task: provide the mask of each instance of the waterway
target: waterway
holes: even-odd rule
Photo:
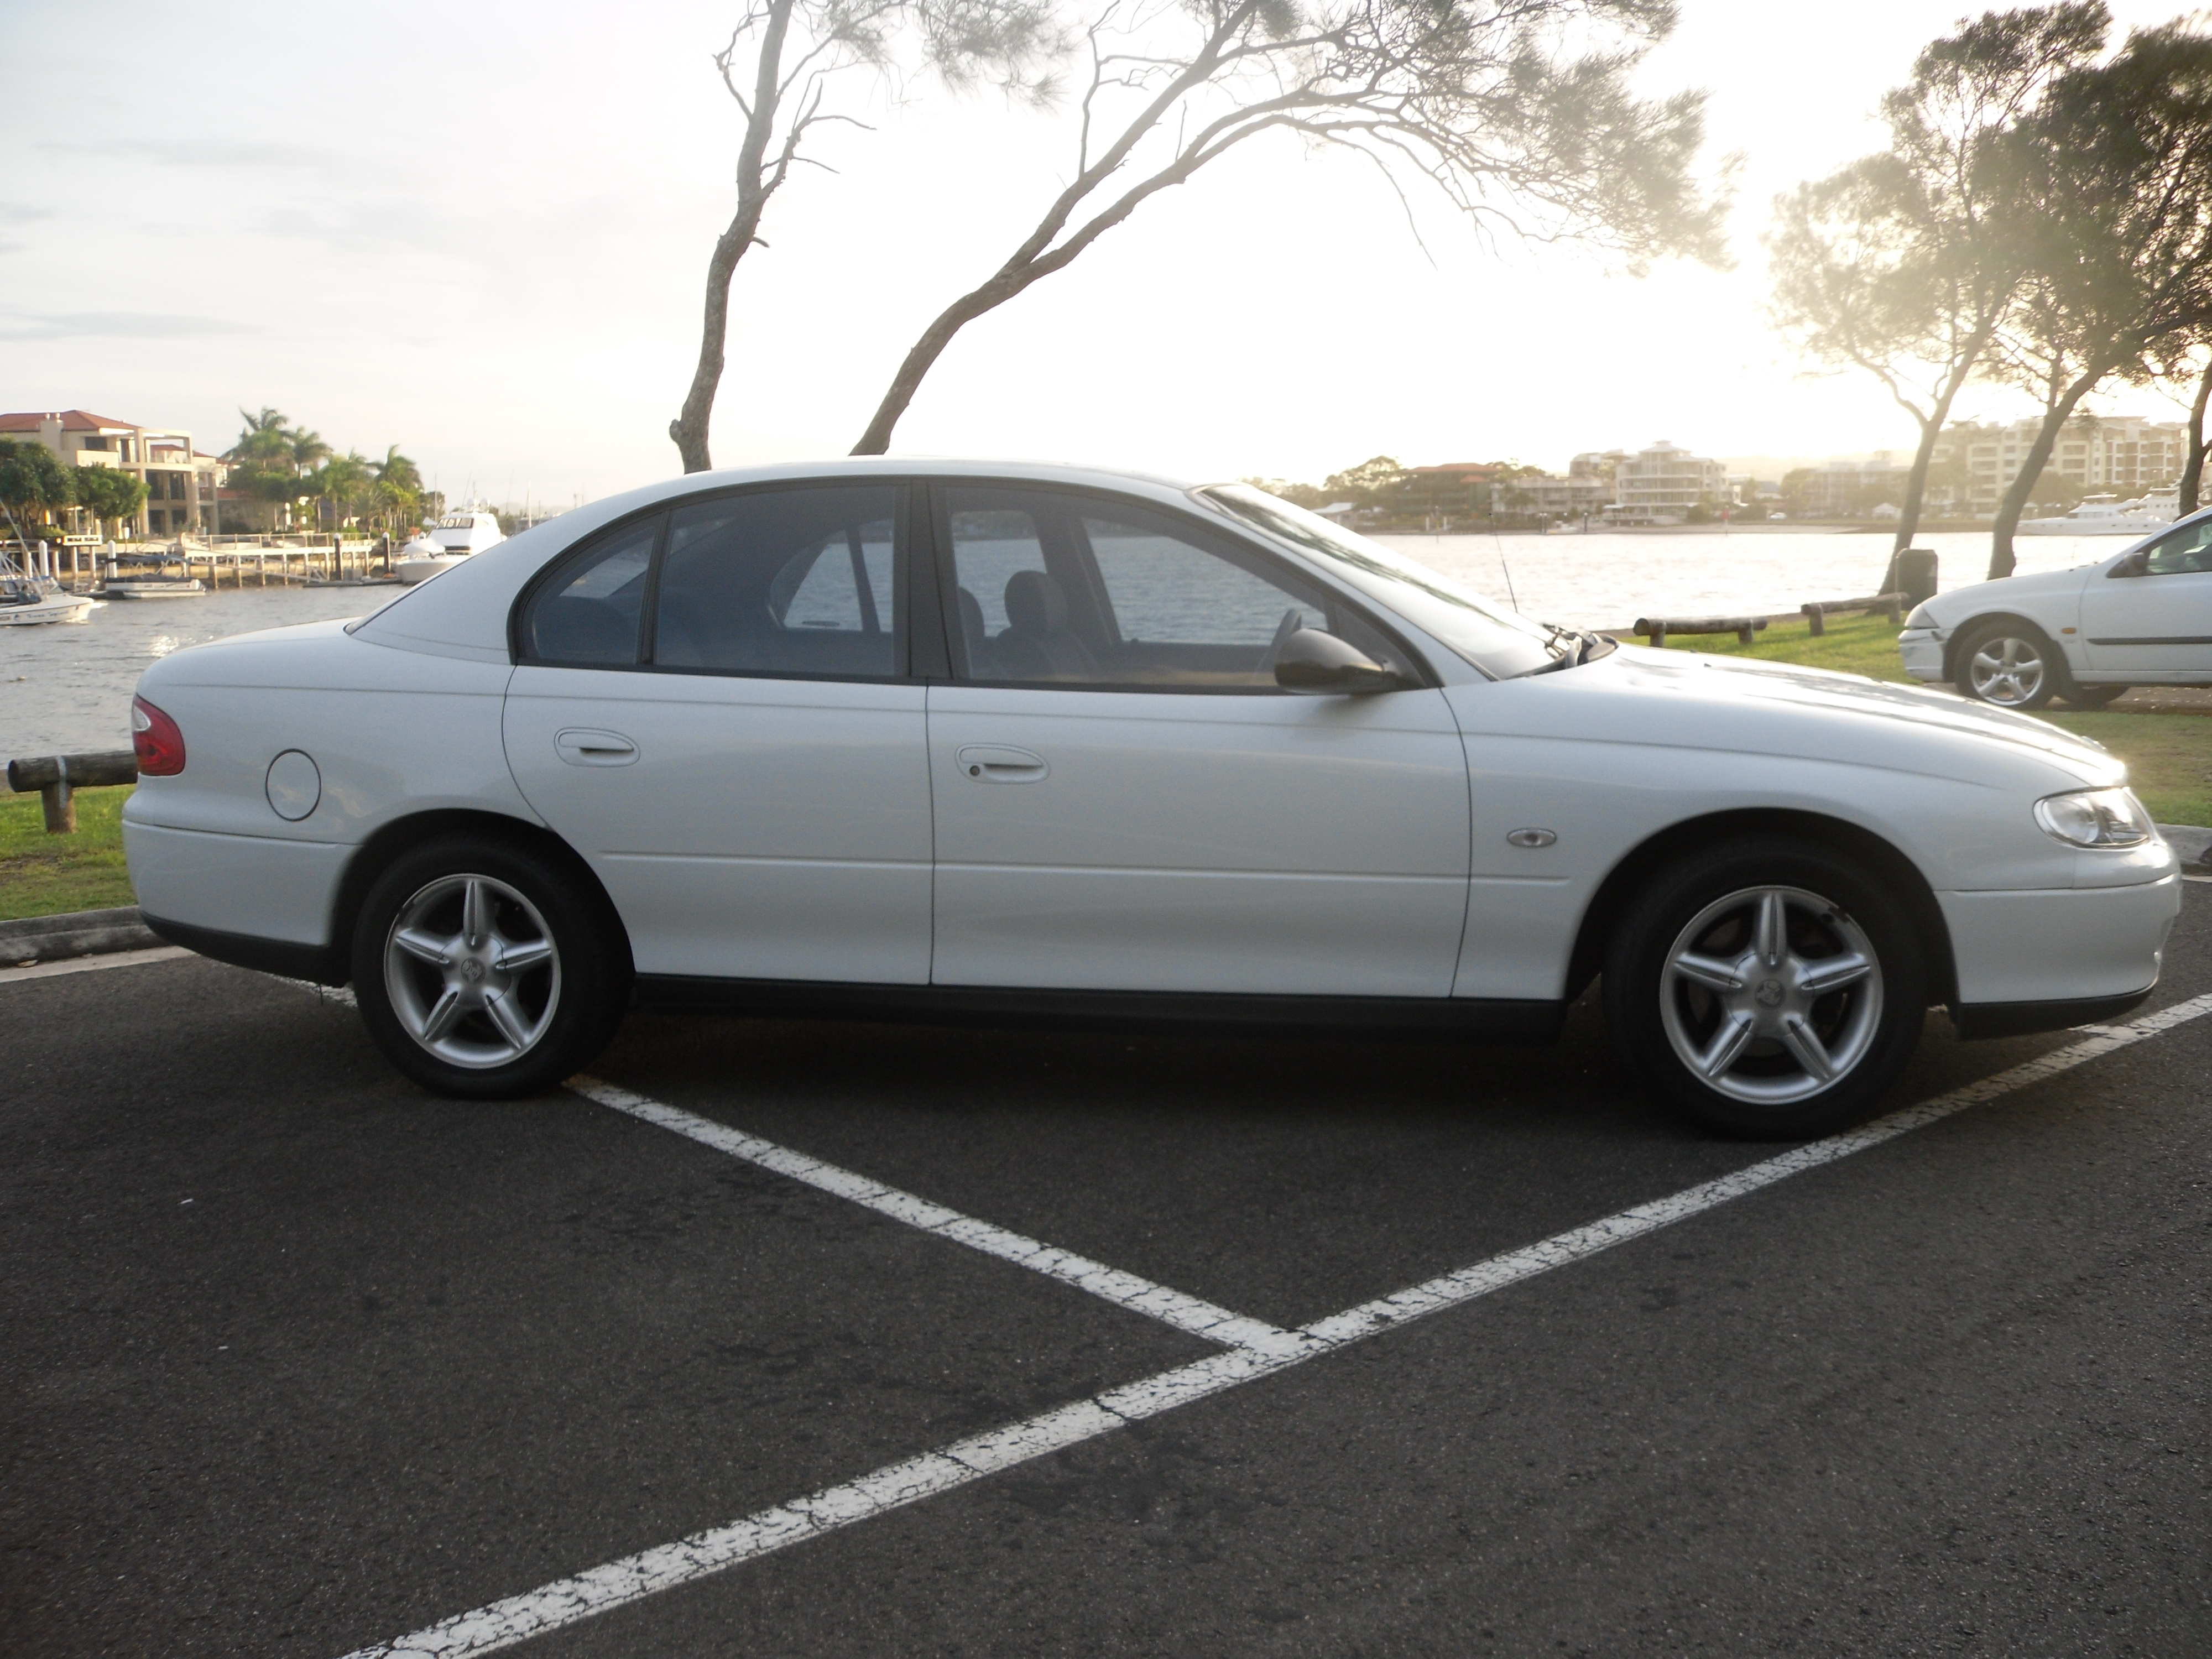
[[[1644,615],[1786,614],[1808,601],[1874,592],[1887,566],[1887,536],[1740,531],[1391,537],[1390,543],[1501,604],[1516,604],[1524,613],[1577,626],[1620,628]],[[0,758],[127,747],[129,701],[137,678],[149,663],[192,644],[249,630],[364,613],[399,590],[247,586],[195,599],[106,603],[83,624],[0,629]],[[2022,572],[2061,568],[2108,556],[2129,544],[2124,538],[2021,538],[2016,546]],[[1960,532],[1917,538],[1939,554],[1941,586],[1947,590],[1980,580],[1987,561],[1987,535]]]

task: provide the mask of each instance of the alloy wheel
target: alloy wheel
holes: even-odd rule
[[[2033,702],[2042,689],[2048,671],[2042,651],[2031,641],[2008,634],[1987,640],[1976,649],[1968,664],[1969,680],[1977,698],[2002,707],[2021,707]]]
[[[1734,891],[1706,906],[1681,930],[1667,955],[1660,981],[1662,1025],[1676,1056],[1705,1086],[1739,1102],[1778,1106],[1808,1099],[1843,1080],[1864,1060],[1875,1043],[1882,1012],[1882,977],[1878,959],[1866,933],[1831,901],[1802,888],[1761,885]]]
[[[393,1013],[415,1043],[450,1065],[487,1070],[514,1062],[536,1047],[553,1025],[562,988],[560,960],[552,933],[537,908],[516,889],[491,877],[456,873],[430,882],[402,905],[388,933],[384,951],[384,979]]]

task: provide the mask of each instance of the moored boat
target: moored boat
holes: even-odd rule
[[[71,594],[33,578],[10,575],[0,577],[0,627],[86,622],[98,603],[92,596]]]
[[[477,507],[446,515],[425,533],[404,544],[392,568],[401,582],[414,583],[422,581],[505,539],[495,515],[487,508]]]
[[[2125,502],[2111,495],[2089,495],[2065,515],[2023,521],[2017,527],[2018,533],[2033,535],[2144,535],[2173,523],[2178,500],[2169,490],[2163,502],[2158,495]]]

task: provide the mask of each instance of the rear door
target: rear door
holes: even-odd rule
[[[927,982],[930,947],[931,837],[923,688],[908,676],[906,487],[872,484],[779,486],[702,498],[610,531],[556,567],[525,602],[521,660],[507,694],[504,730],[510,767],[530,804],[593,866],[627,923],[639,972],[654,975],[898,983]]]
[[[929,735],[937,838],[934,981],[968,986],[1439,997],[1450,994],[1467,891],[1469,812],[1465,763],[1457,728],[1439,690],[1421,688],[1362,697],[1288,696],[1273,683],[1273,651],[1297,627],[1338,632],[1375,657],[1408,657],[1328,588],[1237,539],[1140,503],[1085,492],[955,483],[937,487],[936,532],[955,679],[930,690]]]

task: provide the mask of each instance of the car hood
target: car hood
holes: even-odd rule
[[[1582,675],[1603,676],[1650,706],[1687,697],[1706,706],[1715,719],[1690,723],[1668,719],[1662,741],[1849,760],[1911,771],[1941,767],[1938,751],[1954,751],[1961,738],[2019,757],[2054,763],[2088,781],[2109,781],[2124,769],[2103,746],[2030,716],[1983,705],[1948,694],[1826,670],[1749,659],[1624,647],[1603,659],[1557,676],[1563,683]]]
[[[1945,592],[1924,602],[1914,612],[1946,629],[1971,617],[2011,607],[2021,607],[2035,600],[2076,596],[2105,562],[2101,560],[2066,569],[1996,579]]]

